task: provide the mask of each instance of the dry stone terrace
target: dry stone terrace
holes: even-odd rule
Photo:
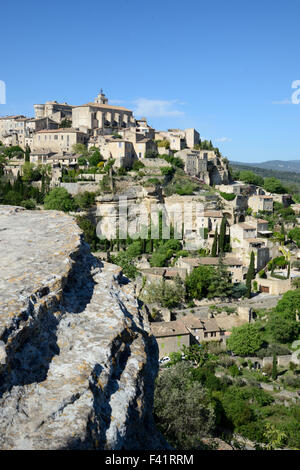
[[[0,383],[0,449],[163,449],[169,447],[155,428],[152,416],[154,382],[158,369],[158,348],[149,326],[147,317],[141,312],[131,284],[124,279],[118,266],[102,262],[93,257],[72,217],[53,211],[24,211],[18,208],[0,206],[1,270],[4,275],[1,282]]]

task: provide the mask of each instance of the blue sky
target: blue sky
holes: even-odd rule
[[[193,0],[177,1],[165,0],[146,2],[134,0],[108,2],[88,0],[84,2],[64,0],[45,3],[29,0],[2,3],[0,37],[0,79],[6,82],[6,104],[0,104],[0,115],[15,114],[33,115],[33,104],[49,100],[66,101],[71,104],[82,104],[93,100],[101,86],[111,102],[133,109],[137,117],[145,114],[149,123],[158,129],[195,127],[203,138],[209,138],[231,160],[250,162],[278,159],[287,160],[300,158],[300,105],[292,104],[292,82],[300,79],[300,30],[299,26],[300,0],[254,0],[250,1],[230,0]]]

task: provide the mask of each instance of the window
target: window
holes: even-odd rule
[[[55,135],[54,138],[54,140],[58,140],[58,135]]]

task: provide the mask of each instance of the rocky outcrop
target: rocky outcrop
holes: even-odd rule
[[[0,206],[1,285],[0,292],[0,449],[164,449],[167,445],[155,428],[152,416],[153,389],[158,367],[158,355],[157,344],[150,332],[148,321],[140,309],[131,284],[124,279],[118,267],[98,260],[91,255],[88,245],[83,240],[79,228],[71,217],[55,211],[25,211],[19,208]]]

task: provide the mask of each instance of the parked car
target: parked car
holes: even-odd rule
[[[159,364],[161,364],[161,365],[166,363],[170,361],[170,357],[168,356],[166,356],[164,357],[159,360]]]

